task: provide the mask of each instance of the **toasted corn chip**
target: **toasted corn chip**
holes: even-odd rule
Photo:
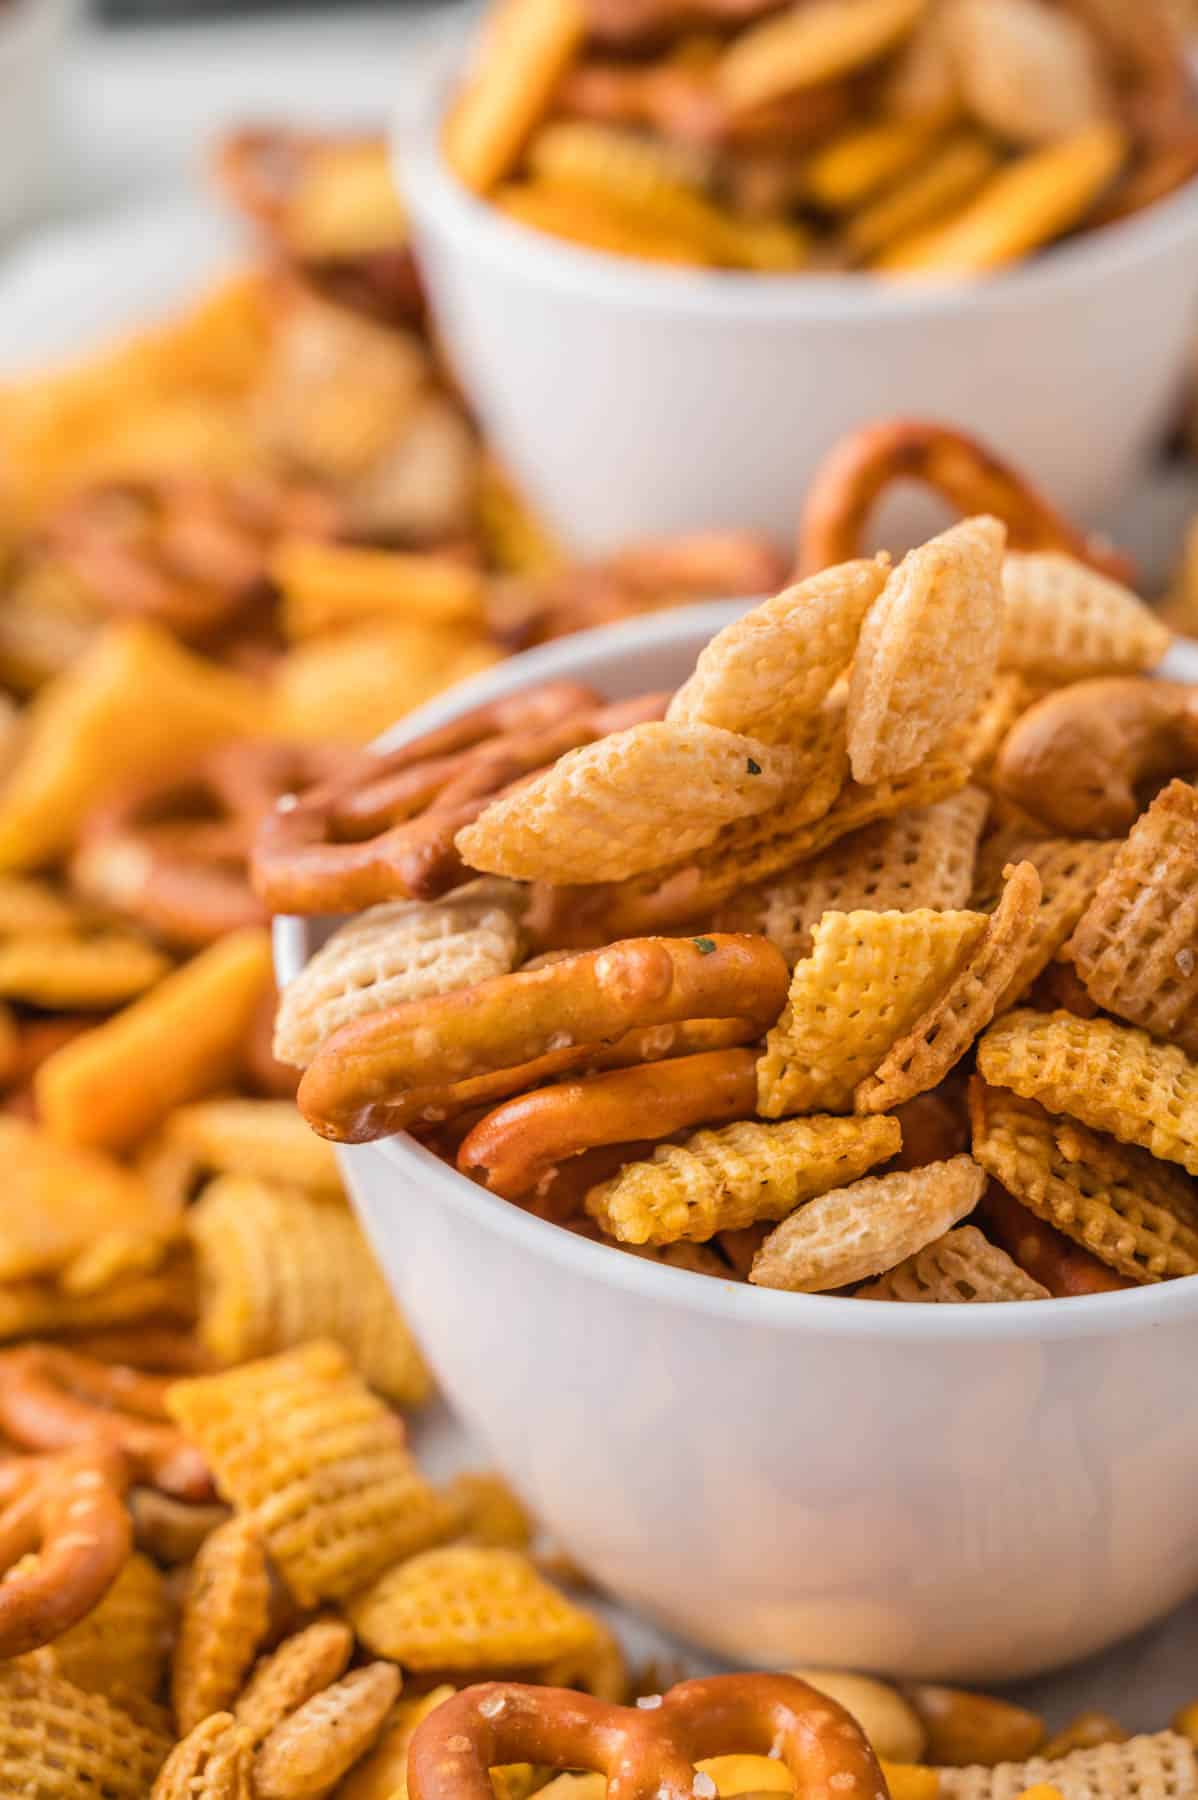
[[[1131,1738],[1123,1744],[1105,1744],[1051,1760],[1039,1756],[1025,1762],[941,1769],[942,1800],[1015,1800],[1029,1788],[1042,1782],[1051,1785],[1067,1800],[1113,1800],[1117,1796],[1134,1794],[1161,1800],[1193,1794],[1198,1783],[1194,1748],[1186,1739],[1168,1732]]]
[[[803,172],[803,192],[815,205],[831,212],[849,211],[864,204],[873,194],[902,178],[921,161],[945,127],[945,114],[934,112],[924,116],[890,118],[853,128],[816,152],[808,159]]]
[[[497,648],[484,642],[477,633],[459,626],[438,626],[410,621],[403,623],[365,625],[338,633],[325,634],[291,649],[281,660],[275,675],[279,729],[282,735],[301,740],[335,740],[353,744],[367,743],[403,715],[455,683],[493,664],[500,656]]]
[[[717,67],[718,84],[727,100],[738,110],[749,109],[761,102],[822,85],[878,60],[912,31],[925,9],[927,0],[812,0],[807,4],[774,16],[739,33]]]
[[[897,1690],[886,1683],[866,1676],[837,1669],[806,1668],[787,1671],[838,1702],[850,1712],[865,1733],[877,1756],[906,1765],[918,1763],[924,1752],[926,1733],[918,1715]],[[728,1794],[744,1793],[762,1784],[754,1780],[743,1786],[728,1784]],[[764,1773],[755,1766],[761,1759],[753,1759],[756,1774]]]
[[[378,1662],[354,1671],[316,1695],[273,1728],[256,1753],[253,1768],[253,1789],[257,1800],[313,1800],[326,1793],[373,1745],[400,1690],[400,1672],[391,1662]]]
[[[948,11],[957,72],[966,105],[980,123],[1011,143],[1033,145],[1054,142],[1102,121],[1112,108],[1094,35],[1078,20],[1037,0],[957,0]]]
[[[167,633],[145,622],[107,627],[71,668],[43,690],[31,708],[24,751],[0,794],[0,869],[32,868],[69,849],[85,812],[120,782],[154,770],[167,758],[184,758],[228,737],[253,736],[269,726],[260,691],[250,683],[182,649]]]
[[[707,725],[657,722],[637,725],[570,752],[549,769],[489,804],[476,821],[457,834],[456,844],[468,865],[486,872],[559,884],[625,879],[708,846],[724,826],[765,812],[781,802],[793,770],[789,752],[768,748],[753,739]]]
[[[997,173],[962,211],[942,225],[899,241],[880,257],[874,267],[897,276],[959,276],[980,274],[1013,262],[1047,244],[1080,221],[1123,166],[1129,150],[1125,133],[1114,123],[1100,123],[1044,149],[1031,152]]]
[[[315,1343],[223,1374],[176,1383],[168,1392],[168,1409],[211,1464],[220,1491],[242,1512],[253,1512],[270,1554],[297,1600],[303,1605],[352,1592],[396,1560],[450,1533],[453,1510],[423,1479],[405,1448],[402,1425],[353,1371],[342,1349],[328,1342]]]
[[[270,1583],[265,1549],[253,1518],[234,1517],[211,1533],[201,1545],[189,1570],[174,1648],[171,1685],[173,1710],[180,1733],[188,1734],[201,1720],[233,1704],[268,1628],[270,1612]]]
[[[975,947],[945,988],[903,1037],[893,1044],[872,1076],[859,1083],[854,1096],[857,1111],[879,1114],[937,1086],[958,1062],[995,1015],[997,1005],[1024,964],[1037,921],[1041,895],[1040,878],[1030,861],[1012,868],[1002,898]]]
[[[282,1062],[306,1067],[322,1041],[349,1020],[398,1003],[469,986],[514,969],[522,947],[520,920],[527,892],[506,882],[486,880],[473,883],[440,901],[389,903],[371,908],[339,929],[283,991],[275,1024],[275,1054]]]
[[[309,1131],[291,1102],[258,1099],[224,1098],[197,1102],[170,1113],[164,1129],[165,1140],[186,1155],[196,1169],[254,1177],[294,1185],[334,1198],[343,1196],[344,1188],[332,1148]]]
[[[850,663],[863,618],[884,587],[889,573],[888,560],[880,558],[849,563],[823,571],[766,601],[720,631],[700,653],[694,673],[673,696],[666,718],[671,721],[703,724],[745,734],[770,745],[802,742],[801,726],[816,713]]]
[[[971,1090],[974,1158],[1031,1211],[1125,1276],[1143,1282],[1198,1273],[1198,1197],[1190,1180],[1177,1169],[1135,1148],[1125,1147],[1066,1118],[1053,1116],[1034,1102],[976,1081]]]
[[[547,1663],[583,1649],[594,1639],[596,1627],[593,1618],[543,1581],[526,1557],[512,1550],[454,1546],[422,1553],[391,1569],[347,1603],[347,1612],[360,1638],[374,1653],[412,1669],[480,1670]]]
[[[991,1244],[975,1226],[959,1226],[907,1259],[878,1280],[858,1288],[855,1298],[880,1301],[918,1303],[997,1303],[1051,1298],[1047,1289],[1028,1275],[1001,1249]]]
[[[164,1577],[146,1556],[134,1553],[98,1605],[76,1625],[26,1659],[42,1673],[62,1679],[87,1692],[107,1693],[120,1703],[124,1695],[135,1694],[151,1699],[159,1692],[171,1627],[171,1608]]]
[[[994,679],[1002,621],[1001,567],[1006,530],[994,519],[982,517],[968,520],[909,554],[893,573],[862,625],[850,681],[848,711],[848,744],[854,780],[865,784],[914,769],[956,725],[965,721],[980,706]]]
[[[995,150],[980,134],[964,131],[950,138],[906,178],[848,219],[844,227],[846,242],[863,261],[875,257],[892,243],[929,226],[969,200],[995,170],[998,160]]]
[[[342,1677],[353,1653],[353,1633],[343,1620],[330,1617],[319,1619],[288,1638],[256,1666],[233,1711],[254,1745],[262,1741],[286,1718]]]
[[[57,1286],[45,1281],[15,1282],[0,1286],[0,1341],[54,1334],[152,1320],[191,1320],[195,1309],[194,1283],[189,1262],[176,1258],[154,1274],[123,1277],[98,1293],[66,1294]]]
[[[771,1119],[793,1112],[850,1110],[856,1085],[874,1072],[886,1054],[945,990],[963,960],[973,952],[987,927],[983,916],[973,912],[826,912],[814,928],[812,955],[796,966],[785,1011],[767,1036],[765,1052],[758,1064],[759,1111]]]
[[[967,1155],[940,1164],[865,1179],[811,1201],[777,1226],[755,1260],[749,1280],[757,1285],[799,1292],[822,1292],[887,1272],[944,1234],[977,1205],[985,1186],[985,1172]]]
[[[866,1121],[816,1116],[770,1124],[747,1121],[696,1133],[681,1146],[659,1145],[650,1161],[628,1163],[615,1178],[594,1188],[586,1195],[586,1210],[608,1234],[630,1244],[670,1244],[682,1239],[703,1242],[721,1230],[742,1228],[760,1220],[780,1220],[802,1202],[852,1180],[899,1150],[902,1135],[896,1120],[868,1121],[878,1129],[862,1129]]]
[[[1099,1007],[1180,1046],[1189,1056],[1198,1056],[1198,793],[1184,781],[1175,779],[1155,800],[1119,849],[1070,940],[1068,953],[1090,996]]]
[[[997,1015],[1018,1003],[1064,945],[1117,854],[1118,845],[1098,840],[1043,839],[1025,844],[1019,852],[1019,861],[1028,861],[1036,868],[1041,880],[1040,905],[1026,949],[996,1007]],[[980,898],[988,908],[997,896],[987,893]]]
[[[96,1796],[96,1800],[144,1800],[169,1749],[169,1738],[139,1723],[103,1695],[87,1693],[61,1677],[15,1662],[0,1665],[0,1792],[25,1800],[80,1800],[80,1795]]]
[[[1125,1743],[1130,1735],[1110,1716],[1097,1710],[1091,1710],[1080,1713],[1046,1741],[1041,1750],[1041,1756],[1050,1760],[1065,1756],[1075,1751],[1092,1748],[1109,1743]]]
[[[148,1135],[173,1108],[231,1081],[253,1015],[272,978],[269,933],[256,928],[236,932],[217,942],[110,1020],[58,1050],[36,1071],[35,1090],[40,1111],[52,1133],[70,1142],[121,1149]]]
[[[536,124],[548,109],[555,88],[581,47],[586,33],[585,14],[578,0],[507,0],[507,4],[495,15],[480,47],[474,69],[451,111],[444,130],[443,151],[450,166],[464,184],[478,193],[486,193],[513,168]]]
[[[758,932],[769,937],[783,952],[792,967],[811,951],[813,928],[826,912],[954,910],[965,908],[971,891],[977,842],[988,804],[983,790],[967,787],[959,794],[929,807],[913,808],[842,839],[821,854],[766,883],[733,896],[716,918],[717,929]]]
[[[442,1684],[419,1698],[402,1698],[396,1706],[382,1736],[371,1752],[353,1769],[338,1791],[338,1800],[407,1800],[407,1776],[408,1748],[416,1729],[433,1710],[456,1691],[452,1686]]]
[[[1130,674],[1155,668],[1169,647],[1172,633],[1131,590],[1066,555],[1053,552],[1010,552],[1003,565],[1004,625],[999,664],[1038,679],[1061,684],[1107,674]]]
[[[1154,1042],[1145,1032],[1101,1018],[1085,1020],[1064,1012],[1045,1015],[1022,1009],[1003,1016],[985,1033],[978,1047],[978,1070],[990,1085],[1005,1088],[1129,1144],[1139,1145],[1164,1161],[1181,1163],[1191,1175],[1198,1175],[1198,1068],[1179,1047]]]
[[[205,1719],[177,1744],[161,1770],[150,1800],[255,1800],[251,1777],[252,1751],[249,1741],[228,1713],[215,1713]]]
[[[447,1485],[446,1496],[459,1510],[459,1535],[461,1540],[479,1546],[526,1550],[533,1539],[533,1523],[526,1509],[505,1479],[496,1470],[462,1471]]]
[[[160,1204],[138,1177],[100,1152],[62,1145],[40,1128],[12,1116],[0,1118],[0,1165],[6,1170],[0,1202],[0,1282],[58,1272],[101,1239],[119,1233],[152,1235],[173,1230],[180,1214],[180,1207]]]
[[[430,1394],[429,1372],[353,1215],[338,1203],[251,1177],[226,1176],[210,1183],[188,1215],[188,1229],[195,1249],[200,1299],[199,1333],[203,1342],[222,1362],[235,1363],[296,1347],[316,1338],[329,1338],[341,1345],[365,1380],[398,1404],[418,1405]]]
[[[318,542],[310,539],[285,539],[273,553],[269,572],[282,594],[282,625],[290,639],[302,639],[372,619],[426,619],[431,623],[483,625],[483,579],[477,569],[449,557]]]
[[[170,959],[135,933],[115,929],[97,931],[77,938],[60,932],[15,937],[0,943],[0,997],[50,1009],[105,1009],[123,1004],[145,991],[171,969]]]

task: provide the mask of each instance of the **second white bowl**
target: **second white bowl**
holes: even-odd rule
[[[405,1137],[340,1152],[355,1206],[458,1414],[575,1559],[616,1596],[678,1633],[729,1658],[766,1667],[819,1662],[975,1682],[1034,1674],[1099,1650],[1160,1616],[1198,1588],[1198,1537],[1191,1518],[1198,1431],[1192,1376],[1198,1351],[1198,1278],[1091,1298],[976,1307],[886,1305],[764,1291],[655,1265],[575,1237],[485,1192]],[[556,675],[583,678],[614,698],[678,683],[710,636],[744,606],[704,605],[576,637],[514,659],[422,709],[382,741],[389,748],[476,705]],[[285,918],[275,926],[279,982],[297,974],[329,923]],[[1198,679],[1192,646],[1170,672]]]

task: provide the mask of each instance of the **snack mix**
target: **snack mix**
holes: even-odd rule
[[[981,445],[915,421],[871,428],[836,453],[808,499],[794,587],[777,547],[736,529],[635,547],[599,566],[570,565],[507,484],[439,366],[376,140],[245,131],[222,148],[221,178],[264,235],[263,257],[181,318],[79,367],[5,389],[0,432],[0,1795],[27,1800],[601,1800],[608,1774],[626,1800],[791,1793],[899,1800],[1185,1800],[1198,1792],[1198,1705],[1148,1737],[1089,1712],[1058,1729],[1004,1699],[822,1670],[669,1683],[631,1668],[586,1585],[495,1473],[430,1480],[407,1435],[432,1379],[346,1203],[334,1155],[294,1106],[335,1139],[410,1128],[448,1163],[559,1228],[690,1274],[900,1302],[1018,1301],[1123,1288],[1198,1271],[1198,1058],[1193,881],[1198,704],[1187,688],[1149,678],[1170,632],[1130,591],[1124,559],[1078,533]],[[679,692],[614,699],[569,680],[522,691],[381,757],[363,744],[438,689],[528,643],[706,594],[774,596],[715,638]],[[955,504],[964,521],[895,566],[859,551],[873,502],[892,478],[916,474]],[[347,917],[276,1006],[267,926],[272,909]]]
[[[444,156],[461,182],[512,220],[593,250],[670,265],[778,274],[863,269],[894,278],[974,277],[1021,260],[1060,240],[1128,219],[1167,197],[1198,173],[1198,116],[1186,61],[1184,22],[1164,0],[690,0],[498,0],[443,129]]]

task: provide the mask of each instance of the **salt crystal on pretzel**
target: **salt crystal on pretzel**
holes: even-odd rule
[[[1003,997],[1024,964],[1035,928],[1041,897],[1040,878],[1030,861],[1010,869],[1004,892],[981,938],[940,995],[889,1050],[872,1075],[858,1085],[853,1100],[859,1112],[888,1112],[901,1103],[938,1085],[968,1050],[979,1033],[990,1023]]]
[[[949,12],[949,28],[966,106],[979,122],[1010,143],[1031,145],[1054,141],[1104,117],[1113,102],[1093,35],[1074,19],[1035,0],[960,0]]]
[[[171,1702],[178,1729],[183,1736],[212,1714],[230,1706],[237,1697],[270,1623],[270,1579],[264,1544],[253,1518],[235,1516],[210,1534],[201,1545],[189,1571],[175,1637],[171,1675]]]
[[[969,901],[977,842],[988,804],[984,791],[973,786],[929,807],[914,807],[841,839],[829,849],[764,883],[733,895],[715,917],[719,929],[761,932],[779,947],[792,967],[812,950],[812,929],[825,912],[944,910],[963,909]]]
[[[1052,1112],[1065,1114],[1124,1143],[1137,1144],[1164,1161],[1181,1163],[1191,1175],[1198,1175],[1198,1068],[1178,1046],[1159,1044],[1142,1031],[1101,1018],[1083,1020],[1063,1011],[1045,1016],[1025,1009],[1005,1014],[983,1035],[978,1048],[978,1071],[990,1085],[1012,1089],[1023,1098],[1035,1100]]]
[[[300,1084],[300,1110],[326,1136],[357,1141],[401,1129],[417,1121],[439,1121],[471,1104],[505,1097],[533,1085],[538,1075],[588,1065],[596,1048],[634,1029],[697,1020],[740,1018],[759,1032],[778,1014],[785,994],[786,968],[780,954],[763,939],[727,935],[692,939],[634,938],[527,972],[503,976],[466,990],[401,1005],[343,1027],[319,1051]]]
[[[770,1033],[758,1067],[759,1107],[765,1117],[777,1118],[789,1112],[850,1110],[855,1086],[874,1071],[886,1053],[945,989],[959,965],[975,948],[986,928],[984,916],[969,912],[884,912],[825,913],[814,929],[812,954],[796,966],[783,1016]]]
[[[1198,795],[1190,785],[1177,779],[1159,794],[1119,849],[1071,937],[1068,953],[1089,995],[1101,1008],[1180,1046],[1190,1056],[1198,1055]]]
[[[35,1796],[37,1800],[78,1800],[81,1794],[103,1795],[105,1800],[145,1800],[171,1745],[165,1733],[138,1721],[120,1705],[102,1695],[86,1693],[69,1681],[16,1662],[0,1666],[0,1791],[13,1796]],[[168,1800],[184,1800],[181,1793]]]
[[[254,1511],[270,1555],[301,1604],[343,1595],[364,1584],[389,1563],[445,1535],[452,1527],[452,1510],[424,1481],[405,1447],[402,1425],[354,1372],[341,1348],[318,1340],[301,1348],[221,1374],[175,1383],[167,1394],[170,1411],[211,1462],[219,1490],[241,1511]]]
[[[1167,651],[1173,634],[1126,585],[1089,567],[1071,555],[1053,551],[1026,552],[1010,550],[1003,563],[1003,633],[999,656],[1000,665],[1040,679],[1063,683],[1108,674],[1130,674],[1155,668]]]
[[[523,943],[520,922],[528,896],[517,885],[495,880],[479,880],[435,902],[394,902],[371,908],[336,931],[282,992],[275,1025],[275,1052],[281,1061],[305,1068],[322,1041],[350,1020],[395,1004],[469,986],[514,969]]]
[[[975,1226],[958,1226],[874,1281],[858,1288],[854,1298],[886,1302],[950,1304],[999,1303],[1050,1298],[1048,1290],[1023,1271],[1003,1250],[992,1244]]]
[[[992,783],[997,797],[1041,819],[1046,827],[1069,836],[1106,837],[1124,835],[1139,816],[1142,790],[1173,776],[1190,774],[1198,765],[1198,690],[1181,683],[1117,675],[1076,682],[1042,698],[1025,712],[1012,728],[996,759]]]
[[[400,1671],[390,1662],[377,1662],[355,1670],[314,1697],[276,1726],[256,1751],[253,1768],[253,1790],[256,1800],[305,1800],[325,1794],[368,1751],[381,1730],[401,1686]]]
[[[638,725],[573,751],[513,792],[492,802],[475,822],[457,833],[456,844],[466,864],[483,872],[560,884],[623,879],[708,846],[723,826],[760,814],[780,802],[795,773],[785,749],[773,749],[745,736],[710,725],[662,722]]]
[[[967,719],[984,698],[994,677],[1002,623],[1001,567],[1007,532],[997,520],[983,516],[969,519],[909,554],[890,577],[862,624],[850,679],[848,709],[848,745],[854,780],[866,783],[914,769],[955,725]]]
[[[289,1349],[316,1338],[328,1338],[342,1345],[365,1380],[398,1405],[416,1406],[428,1398],[432,1379],[419,1349],[352,1214],[341,1203],[254,1177],[225,1176],[210,1183],[189,1211],[187,1224],[196,1259],[200,1298],[198,1329],[201,1340],[221,1362],[237,1363]]]
[[[757,1285],[799,1292],[822,1292],[885,1273],[942,1236],[974,1209],[985,1187],[985,1173],[969,1156],[960,1156],[943,1163],[862,1180],[813,1200],[779,1224],[755,1259],[749,1280]]]
[[[605,1232],[628,1244],[671,1244],[681,1240],[706,1241],[720,1231],[740,1229],[760,1220],[781,1220],[797,1206],[832,1187],[844,1185],[899,1150],[902,1134],[896,1121],[884,1118],[868,1121],[817,1116],[768,1124],[751,1120],[697,1133],[681,1145],[660,1145],[649,1162],[629,1162],[614,1178],[592,1189],[586,1196],[586,1210]]]
[[[1198,1202],[1192,1181],[1174,1166],[1094,1132],[1068,1118],[1053,1116],[1036,1103],[975,1079],[970,1092],[974,1158],[1014,1196],[1039,1217],[1128,1278],[1142,1283],[1198,1273]]]
[[[286,1718],[343,1676],[354,1650],[353,1632],[342,1618],[321,1617],[289,1637],[257,1664],[235,1705],[233,1714],[254,1745],[261,1742]]]
[[[415,1670],[480,1670],[537,1665],[588,1646],[596,1630],[591,1616],[542,1579],[528,1559],[515,1551],[455,1545],[423,1553],[390,1570],[348,1602],[348,1614],[361,1641],[375,1653]]]
[[[252,1750],[246,1735],[237,1728],[230,1714],[218,1711],[202,1721],[177,1743],[164,1764],[154,1784],[151,1800],[253,1800],[252,1775]]]
[[[173,1610],[162,1573],[147,1556],[134,1552],[98,1604],[72,1627],[32,1654],[29,1660],[46,1673],[54,1674],[88,1692],[108,1693],[118,1700],[131,1695],[151,1700],[159,1693],[173,1622]]]
[[[131,1523],[123,1502],[129,1472],[123,1456],[110,1446],[94,1444],[57,1455],[7,1459],[0,1467],[0,1626],[0,1659],[20,1656],[58,1638],[90,1613],[111,1587],[127,1561],[131,1547]],[[5,1747],[0,1740],[0,1769]]]
[[[1121,1744],[1109,1743],[1050,1760],[1038,1756],[1022,1763],[1002,1763],[994,1767],[943,1768],[939,1771],[943,1800],[1014,1800],[1037,1783],[1048,1783],[1069,1800],[1123,1800],[1130,1794],[1145,1800],[1184,1800],[1198,1790],[1198,1768],[1194,1747],[1185,1737],[1169,1732],[1136,1736]]]
[[[666,719],[719,726],[773,744],[795,743],[797,727],[819,708],[850,663],[863,617],[884,586],[890,569],[886,558],[849,562],[816,574],[762,603],[718,633],[700,652],[694,672],[671,699]]]

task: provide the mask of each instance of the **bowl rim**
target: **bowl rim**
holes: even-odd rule
[[[661,1305],[776,1330],[906,1342],[1046,1340],[1117,1335],[1166,1326],[1198,1315],[1198,1275],[1113,1293],[979,1306],[920,1303],[867,1305],[850,1298],[776,1291],[700,1275],[615,1250],[539,1218],[460,1175],[405,1133],[371,1143],[338,1149],[352,1171],[356,1157],[383,1158],[395,1177],[436,1190],[436,1198],[469,1223],[507,1240],[515,1248]],[[583,675],[592,658],[668,647],[680,637],[711,635],[755,602],[750,600],[704,602],[572,635],[518,655],[467,679],[413,712],[374,741],[372,749],[389,750],[475,706],[552,677]],[[286,914],[275,919],[273,929],[276,972],[281,987],[307,963],[310,920]],[[1171,654],[1176,675],[1198,681],[1198,640],[1177,639]]]
[[[530,279],[566,295],[624,309],[785,323],[881,325],[897,319],[985,317],[1012,307],[1032,309],[1050,297],[1065,299],[1172,252],[1181,243],[1198,240],[1198,178],[1131,218],[1065,241],[1040,257],[982,276],[887,282],[868,272],[770,274],[678,268],[625,258],[569,243],[508,217],[468,190],[449,169],[439,147],[445,81],[420,106],[397,109],[388,132],[393,172],[419,240],[426,217],[490,267]]]

